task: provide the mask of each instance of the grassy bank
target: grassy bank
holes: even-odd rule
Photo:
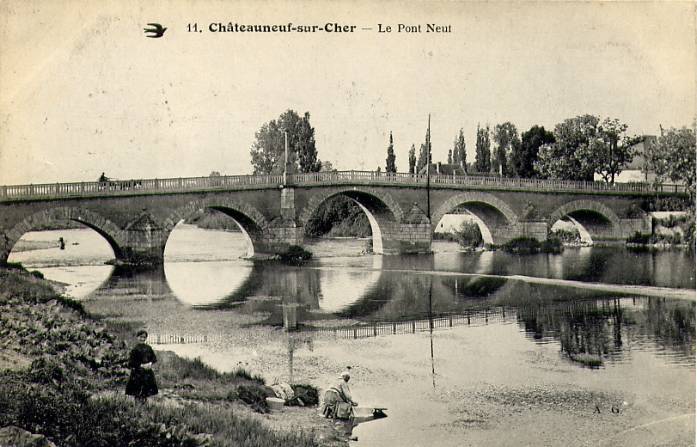
[[[0,427],[15,425],[31,432],[45,435],[59,446],[110,446],[127,445],[150,446],[274,446],[281,445],[304,446],[342,445],[342,440],[322,431],[328,428],[313,409],[306,408],[287,412],[301,421],[294,430],[276,430],[253,410],[264,412],[265,397],[269,391],[262,378],[241,370],[230,373],[220,373],[208,367],[199,360],[184,360],[171,353],[159,353],[155,371],[161,393],[145,405],[137,405],[123,394],[128,374],[126,365],[134,324],[112,323],[89,316],[80,303],[57,295],[47,282],[20,269],[0,269]]]

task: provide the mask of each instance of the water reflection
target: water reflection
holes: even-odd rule
[[[534,343],[559,343],[565,357],[582,365],[593,366],[623,361],[633,345],[662,352],[679,362],[693,362],[695,357],[695,303],[654,298],[630,298],[599,291],[534,284],[492,276],[435,275],[425,272],[433,258],[412,257],[413,273],[404,270],[397,272],[368,268],[379,263],[362,264],[368,269],[343,269],[330,263],[311,267],[294,267],[271,263],[189,263],[173,264],[154,271],[140,272],[116,269],[92,296],[109,295],[139,296],[154,300],[173,297],[190,307],[258,316],[250,324],[285,328],[290,331],[341,336],[349,338],[439,330],[461,325],[517,324]],[[199,281],[183,281],[192,270]]]
[[[667,351],[679,362],[693,363],[695,359],[695,302],[671,301],[660,298],[647,298],[619,298],[599,300],[577,300],[566,302],[533,302],[521,303],[517,309],[520,325],[531,338],[539,342],[559,341],[562,350],[570,360],[581,362],[593,358],[603,361],[623,361],[625,356],[630,354],[632,345],[645,345],[645,348]]]
[[[148,272],[132,272],[101,265],[104,255],[83,230],[48,232],[30,235],[33,244],[45,244],[64,236],[69,242],[65,250],[55,247],[12,255],[51,278],[69,284],[68,293],[74,297],[101,297],[138,296],[152,302],[165,298],[185,308],[207,310],[225,316],[246,314],[248,323],[313,333],[321,337],[323,332],[352,338],[437,330],[462,325],[495,324],[517,324],[534,343],[560,343],[562,353],[570,359],[600,358],[606,364],[623,361],[636,348],[658,352],[671,358],[694,359],[694,303],[646,298],[630,299],[609,293],[529,284],[492,275],[522,275],[596,282],[693,288],[695,272],[694,253],[680,251],[636,253],[616,248],[590,248],[568,249],[561,255],[512,256],[502,252],[446,252],[425,256],[341,256],[341,243],[359,248],[365,241],[322,241],[318,243],[338,255],[319,259],[299,268],[273,263],[257,263],[236,259],[243,241],[238,233],[224,233],[222,244],[219,233],[186,227],[180,230],[188,243],[168,246],[168,258],[163,268]],[[460,272],[481,274],[468,276]]]
[[[138,271],[126,268],[121,268],[117,267],[113,269],[110,276],[93,292],[89,296],[90,299],[97,299],[101,296],[111,297],[116,296],[142,298],[150,300],[155,300],[172,297],[173,293],[165,278],[164,270],[161,265],[160,268],[144,271]]]
[[[669,250],[649,252],[637,252],[618,247],[582,247],[565,249],[562,254],[542,254],[531,256],[516,256],[501,251],[469,253],[463,252],[447,252],[433,254],[433,269],[438,271],[465,272],[500,275],[515,275],[617,284],[646,285],[666,287],[689,288],[693,289],[695,284],[695,261],[694,252],[683,250]],[[398,257],[390,263],[394,265],[402,262],[402,258]],[[402,264],[408,269],[413,267],[412,262],[408,261]],[[421,261],[424,268],[428,261]]]
[[[253,293],[257,285],[263,282],[261,270],[251,262],[211,261],[213,262],[167,262],[164,266],[164,279],[176,296],[182,303],[196,307],[210,307],[225,302],[233,302],[240,301],[242,297]]]

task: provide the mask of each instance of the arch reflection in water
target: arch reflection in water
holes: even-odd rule
[[[234,306],[247,313],[264,313],[268,316],[261,324],[274,325],[294,326],[305,321],[332,318],[336,313],[364,297],[368,290],[378,282],[381,274],[379,256],[375,259],[363,258],[362,264],[367,260],[373,265],[369,268],[340,268],[329,265],[321,266],[293,267],[275,263],[255,263],[246,281],[234,292],[212,306],[207,307],[224,308]]]
[[[194,225],[179,223],[169,237],[165,250],[164,275],[169,286],[179,301],[190,306],[209,306],[226,302],[229,296],[243,289],[252,274],[253,263],[239,258],[246,256],[249,248],[249,239],[244,233],[227,231],[202,229]]]
[[[164,266],[164,273],[167,283],[178,300],[185,304],[196,307],[227,303],[231,301],[229,297],[249,288],[244,286],[249,283],[254,269],[252,262],[236,261],[214,261],[212,262],[166,262]]]
[[[359,262],[364,265],[355,265],[352,269],[332,268],[319,270],[320,291],[318,302],[320,311],[330,313],[339,313],[349,306],[363,298],[367,293],[377,285],[382,273],[382,256],[374,256],[367,258],[358,258],[354,263]]]

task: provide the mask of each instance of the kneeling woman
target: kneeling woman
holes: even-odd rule
[[[131,370],[130,377],[126,387],[126,394],[135,397],[136,402],[140,403],[144,403],[148,397],[158,394],[158,390],[152,366],[157,360],[153,350],[149,345],[145,343],[148,336],[147,331],[139,330],[136,335],[138,342],[135,347],[131,350],[129,358],[129,366]]]

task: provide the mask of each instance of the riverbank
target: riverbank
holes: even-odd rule
[[[54,248],[60,246],[60,242],[56,240],[57,241],[36,241],[26,240],[20,239],[14,246],[12,249],[13,252],[21,252]]]
[[[127,445],[130,441],[142,446],[206,445],[211,446],[273,446],[280,445],[334,447],[346,445],[345,439],[336,433],[330,421],[321,417],[315,407],[285,407],[282,411],[259,415],[242,401],[242,390],[258,387],[263,380],[244,371],[221,374],[195,360],[185,360],[171,353],[159,352],[155,372],[159,382],[160,394],[143,406],[138,406],[122,394],[129,373],[126,367],[130,341],[127,334],[133,334],[136,323],[100,321],[87,314],[80,303],[58,296],[48,283],[24,271],[1,269],[0,274],[0,422],[0,428],[13,425],[45,436],[59,446],[86,445]]]

